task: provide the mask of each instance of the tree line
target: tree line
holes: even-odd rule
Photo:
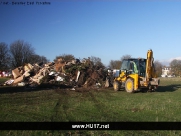
[[[166,67],[167,67],[171,68],[170,73],[169,71],[168,75],[175,75],[177,78],[177,76],[181,77],[181,60],[173,59],[175,60],[172,60],[169,64],[169,66],[166,66],[164,65],[160,62],[158,60],[154,61],[155,71],[156,71],[156,75],[160,77],[162,74],[162,69]],[[112,69],[120,69],[122,60],[125,59],[131,58],[131,55],[125,55],[121,57],[120,60],[111,60],[109,64],[109,67]]]
[[[171,69],[170,73],[167,73],[170,75],[181,76],[181,60],[177,60],[175,59],[171,61],[168,67],[172,68]],[[127,59],[131,58],[131,55],[124,55],[117,60],[110,60],[109,65],[108,63],[108,68],[111,69],[120,69],[123,59]],[[162,74],[162,69],[167,66],[162,64],[162,63],[157,60],[155,62],[154,60],[154,65],[156,74],[159,78]],[[98,57],[93,56],[89,57],[94,64],[94,65],[98,66],[102,68],[106,68],[106,66],[102,63],[100,58]],[[69,54],[62,54],[64,55],[57,56],[54,61],[55,61],[59,58],[64,58],[64,60],[69,61],[73,59],[75,59],[75,58],[73,55]]]
[[[44,56],[39,55],[35,53],[35,49],[33,48],[31,44],[22,40],[16,40],[9,45],[3,42],[0,42],[0,70],[6,70],[13,69],[17,67],[25,65],[27,63],[31,63],[31,64],[43,62],[43,63],[47,63],[49,60]],[[181,60],[177,60],[175,59],[170,62],[169,66],[171,69],[171,75],[180,76],[181,76]],[[124,55],[118,60],[110,60],[108,67],[111,69],[120,69],[122,60],[125,59],[131,58],[131,55]],[[102,63],[100,58],[98,57],[92,56],[88,58],[94,63],[92,64],[101,68],[106,68],[106,66]],[[165,66],[158,61],[154,61],[154,62],[156,73],[159,76],[161,76],[162,72],[162,68]],[[58,58],[64,58],[65,61],[72,61],[70,60],[75,59],[74,55],[70,54],[61,54],[63,55],[56,56],[56,57],[54,60],[55,63]]]
[[[104,69],[107,67],[102,63],[101,58],[93,56],[91,56],[87,58],[82,58],[86,60],[88,59],[92,62],[92,66],[94,66],[98,68],[103,68]],[[56,58],[54,60],[55,64],[59,58],[61,58],[66,62],[73,61],[71,60],[77,59],[75,56],[71,54],[61,54],[63,55],[56,56]],[[79,61],[80,59],[81,58],[78,59]]]
[[[121,60],[111,60],[109,64],[110,69],[120,69],[122,61],[124,60],[122,59],[127,59],[131,58],[131,55],[124,55],[119,59]],[[162,69],[163,65],[158,61],[154,61],[155,70],[157,75],[157,76],[161,76],[162,74]]]
[[[179,77],[181,76],[181,60],[180,60],[175,59],[171,61],[170,64],[171,71],[170,75],[180,76]]]
[[[33,48],[31,44],[22,40],[18,40],[13,42],[9,45],[3,42],[0,42],[0,70],[4,70],[6,71],[10,69],[14,69],[15,68],[26,64],[27,63],[31,63],[31,64],[43,62],[43,63],[47,63],[48,61],[48,59],[44,56],[39,55],[35,53],[35,49]]]

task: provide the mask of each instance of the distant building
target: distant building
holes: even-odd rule
[[[163,67],[162,69],[162,73],[161,77],[172,77],[171,67]]]

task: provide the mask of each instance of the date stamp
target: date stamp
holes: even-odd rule
[[[0,5],[15,5],[13,6],[20,5],[25,6],[38,5],[51,5],[51,2],[47,1],[40,1],[42,2],[36,1],[25,1],[27,2],[21,1],[10,1],[12,2],[6,1],[2,1],[1,0]]]

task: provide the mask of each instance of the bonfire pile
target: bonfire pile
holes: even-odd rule
[[[46,64],[41,63],[37,64],[26,64],[13,70],[12,71],[13,78],[5,82],[4,85],[23,86],[27,86],[25,85],[32,86],[36,86],[40,85],[44,83],[49,84],[61,84],[65,86],[69,86],[73,88],[76,87],[86,87],[84,88],[91,87],[101,87],[105,86],[106,74],[107,74],[105,70],[104,70],[98,66],[93,65],[93,63],[89,60],[91,59],[85,59],[81,61],[77,59],[67,62],[60,58],[54,63],[55,62],[50,62]]]

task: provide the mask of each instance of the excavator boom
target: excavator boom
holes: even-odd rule
[[[153,56],[153,51],[152,50],[148,50],[147,54],[146,67],[146,81],[148,81],[152,78],[156,77],[155,72],[155,70],[153,62],[154,61]]]

